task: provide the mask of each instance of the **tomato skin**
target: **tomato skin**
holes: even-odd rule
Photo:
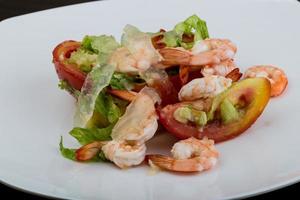
[[[162,109],[158,110],[159,118],[161,123],[169,132],[175,136],[180,139],[186,139],[193,136],[199,139],[206,137],[213,139],[216,143],[231,139],[241,134],[251,126],[261,114],[267,104],[270,97],[270,83],[265,79],[261,78],[257,78],[247,82],[244,81],[241,87],[237,86],[226,98],[232,99],[234,101],[240,99],[241,97],[245,98],[250,101],[244,116],[239,120],[235,122],[225,125],[218,121],[210,122],[201,129],[191,124],[184,124],[179,122],[174,119],[173,115],[176,109],[183,105],[187,104],[184,102],[166,106]]]
[[[71,40],[68,40],[61,43],[55,47],[52,53],[53,57],[53,63],[54,63],[57,74],[60,80],[66,80],[74,89],[79,90],[80,90],[84,82],[86,75],[86,74],[79,70],[76,65],[72,64],[68,64],[65,62],[70,56],[72,52],[77,50],[80,46],[80,42],[75,41]]]

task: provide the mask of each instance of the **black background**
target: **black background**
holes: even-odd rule
[[[19,15],[41,10],[62,6],[67,5],[92,1],[80,0],[0,0],[0,20]],[[252,200],[273,199],[280,198],[281,195],[289,199],[292,197],[294,199],[299,199],[300,195],[300,182],[291,186],[278,190],[261,195],[250,198],[247,198],[247,200]],[[16,199],[14,198],[23,199],[47,199],[37,196],[26,193],[13,189],[2,184],[0,184],[0,195],[3,197],[9,197],[9,199]],[[201,197],[198,198],[201,199]]]

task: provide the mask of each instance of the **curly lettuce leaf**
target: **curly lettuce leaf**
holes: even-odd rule
[[[79,149],[73,149],[65,148],[63,145],[63,139],[61,135],[60,143],[59,144],[61,155],[66,158],[74,161],[79,161],[76,158],[76,151]],[[88,162],[93,162],[108,161],[105,156],[103,152],[101,150],[99,153],[94,156],[91,160],[87,161]]]
[[[58,86],[60,89],[65,90],[75,97],[77,100],[80,94],[80,91],[75,89],[65,80],[60,80]]]
[[[112,124],[107,127],[103,128],[91,128],[91,129],[75,127],[68,133],[72,136],[77,140],[80,144],[85,145],[95,141],[104,141],[111,140],[111,136],[112,129],[114,126],[114,124]]]
[[[95,66],[92,70],[87,76],[85,80],[84,84],[81,90],[81,93],[78,99],[77,106],[74,118],[74,127],[78,127],[85,128],[88,122],[91,118],[93,114],[95,108],[96,100],[101,91],[107,86],[109,85],[110,81],[115,69],[115,65],[106,64],[102,64],[104,65],[99,65]]]
[[[134,78],[131,77],[124,73],[114,73],[110,82],[110,86],[114,89],[125,90],[129,90],[133,89],[134,85]]]
[[[205,21],[201,19],[196,15],[192,15],[185,20],[176,24],[173,30],[168,31],[164,32],[153,33],[149,33],[150,36],[154,37],[159,35],[163,35],[162,39],[159,42],[165,43],[167,47],[183,47],[187,49],[188,49],[192,48],[195,42],[209,38],[209,35],[206,23]],[[193,41],[191,42],[185,42],[183,38],[184,33],[185,34],[189,36],[193,36]]]
[[[63,137],[61,136],[59,145],[61,154],[62,156],[68,159],[76,161],[76,153],[75,155],[76,149],[72,149],[66,148],[63,146]]]
[[[94,53],[92,53],[83,49],[79,49],[76,51],[72,52],[70,57],[68,60],[69,63],[76,64],[76,66],[78,66],[80,70],[87,73],[91,71],[92,67],[98,62],[98,55]]]
[[[122,112],[118,105],[116,104],[113,97],[107,94],[101,92],[98,97],[96,101],[95,110],[97,112],[106,118],[106,119],[109,123],[113,123],[116,122],[123,113]]]
[[[107,62],[107,59],[111,53],[115,51],[116,49],[120,47],[119,43],[117,42],[113,36],[101,35],[99,36],[85,36],[81,44],[82,48],[86,50],[94,53],[98,55],[99,63],[102,64]]]
[[[186,46],[185,42],[182,41],[182,35],[185,34],[189,35],[192,34],[194,35],[194,42],[201,40],[203,40],[210,37],[209,36],[208,29],[205,21],[201,19],[196,15],[192,15],[184,21],[179,23],[175,26],[173,30],[177,33],[176,34],[180,36],[181,40],[180,39],[181,45],[181,46],[185,44]]]

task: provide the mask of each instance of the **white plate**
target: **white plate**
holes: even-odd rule
[[[257,194],[300,181],[300,151],[299,118],[300,108],[298,103],[300,98],[299,66],[300,4],[295,1],[283,1],[275,0],[255,1],[251,0],[209,1],[149,0],[151,1],[106,1],[83,4],[35,13],[6,20],[0,23],[0,45],[1,68],[0,77],[1,92],[0,105],[0,179],[7,184],[33,192],[54,197],[73,199],[174,199],[223,199],[234,198]],[[186,175],[161,172],[153,176],[149,175],[147,165],[126,170],[121,170],[110,164],[95,163],[89,164],[76,163],[65,159],[59,154],[58,147],[60,135],[63,135],[67,146],[79,146],[68,134],[72,126],[72,118],[74,110],[74,101],[69,95],[57,88],[58,81],[52,62],[51,50],[61,41],[69,39],[81,40],[85,34],[112,34],[119,38],[125,24],[129,23],[137,26],[146,31],[155,31],[162,27],[167,28],[195,13],[207,21],[211,37],[230,38],[238,45],[237,63],[243,68],[256,64],[273,64],[283,67],[289,78],[288,88],[282,96],[272,99],[262,116],[246,133],[235,139],[217,145],[221,155],[219,164],[212,170],[201,174]],[[175,140],[170,135],[159,135],[148,143],[150,151],[166,152]],[[154,146],[160,146],[155,151]]]

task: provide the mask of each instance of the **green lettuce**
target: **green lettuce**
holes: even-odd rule
[[[79,49],[76,51],[72,52],[70,57],[68,60],[68,62],[72,64],[76,64],[79,68],[82,71],[87,73],[91,71],[92,67],[98,62],[98,58],[97,54],[89,52],[83,49]]]
[[[110,81],[115,69],[115,65],[104,64],[103,65],[99,65],[95,66],[92,70],[87,76],[78,99],[76,110],[74,118],[74,127],[78,127],[85,128],[88,122],[91,118],[93,115],[97,98],[100,93],[105,87],[109,85]]]
[[[110,54],[120,47],[119,43],[117,42],[113,36],[101,35],[99,36],[85,36],[81,44],[82,48],[93,53],[97,54],[100,57],[98,57],[100,65],[101,64],[106,63],[108,58]]]
[[[77,100],[80,94],[80,91],[75,89],[71,86],[70,85],[66,80],[60,80],[59,84],[58,85],[59,88],[63,90],[65,90],[75,97]]]
[[[60,151],[62,155],[62,156],[66,158],[74,161],[79,161],[76,158],[76,151],[79,149],[73,149],[65,148],[63,145],[63,140],[62,135],[60,141],[59,145],[60,147]],[[96,156],[87,162],[92,162],[107,161],[107,160],[103,152],[104,151],[100,151],[99,153],[95,155]]]
[[[196,15],[192,15],[184,21],[179,23],[174,27],[174,31],[177,32],[175,33],[181,37],[182,37],[183,34],[193,34],[194,36],[194,42],[196,41],[203,40],[210,37],[209,36],[209,35],[206,23],[205,21],[201,19]]]
[[[72,149],[66,148],[63,146],[63,138],[61,135],[60,144],[59,142],[60,151],[63,157],[67,158],[68,159],[76,161],[76,149]]]
[[[85,145],[95,141],[104,141],[111,140],[111,136],[110,135],[114,124],[112,124],[107,127],[103,128],[91,128],[91,129],[75,127],[68,133],[72,136],[77,140],[80,144]]]
[[[187,49],[188,49],[192,48],[195,42],[198,41],[203,40],[210,37],[209,36],[208,29],[205,21],[201,19],[196,15],[192,15],[185,20],[176,24],[174,28],[170,31],[154,33],[149,33],[153,37],[159,35],[163,35],[162,41],[158,41],[165,43],[167,47],[183,47]],[[193,41],[188,43],[183,41],[183,36],[184,34],[189,35],[193,35],[194,39]]]
[[[177,47],[178,45],[179,43],[180,45],[180,40],[178,36],[175,31],[169,31],[164,33],[163,41],[167,46],[168,47]]]
[[[110,123],[114,123],[120,118],[123,113],[119,107],[121,106],[115,103],[116,99],[110,95],[103,92],[101,92],[98,97],[96,101],[95,110],[97,112],[106,118],[106,120]]]
[[[195,41],[205,39],[209,37],[209,35],[206,23],[205,21],[200,19],[197,15],[192,15],[184,21],[179,23],[174,27],[174,31],[179,35],[181,35],[185,33],[188,34],[194,34],[195,36]]]
[[[118,72],[114,73],[110,82],[110,86],[114,89],[125,90],[129,90],[133,89],[134,85],[134,78],[127,75],[128,74],[120,73],[116,73]]]

